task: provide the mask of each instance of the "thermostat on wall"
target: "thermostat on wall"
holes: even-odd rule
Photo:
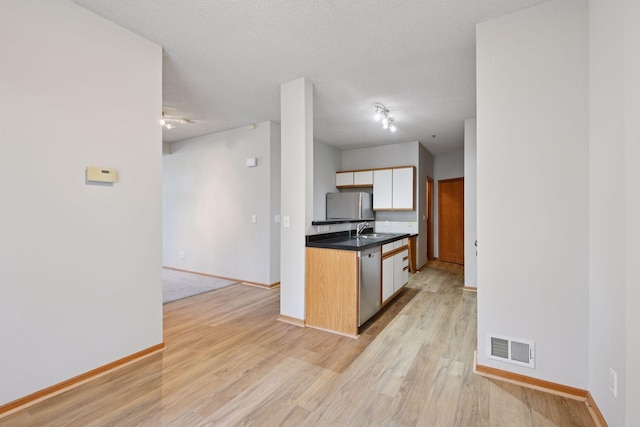
[[[98,167],[86,167],[86,177],[87,181],[96,182],[101,182],[112,183],[116,182],[116,178],[117,174],[115,169],[111,169]]]
[[[257,158],[255,157],[249,157],[251,158],[246,158],[246,166],[250,168],[252,167],[256,167],[257,165]]]

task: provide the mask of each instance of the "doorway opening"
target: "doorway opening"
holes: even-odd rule
[[[464,264],[464,178],[453,178],[455,179],[438,180],[438,242],[439,260],[460,264]]]

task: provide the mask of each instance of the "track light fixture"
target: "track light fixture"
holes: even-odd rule
[[[394,120],[393,118],[389,116],[390,111],[382,104],[374,104],[375,112],[374,116],[374,120],[382,124],[383,129],[387,129],[392,132],[396,132],[396,126],[393,124]]]
[[[161,117],[160,123],[165,129],[170,130],[176,128],[176,125],[181,124],[189,124],[193,123],[193,121],[183,117],[171,116],[163,112]]]

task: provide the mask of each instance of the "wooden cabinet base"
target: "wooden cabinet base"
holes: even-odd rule
[[[358,260],[356,251],[352,251],[317,248],[306,248],[306,290],[305,294],[306,314],[306,326],[333,332],[352,337],[356,337],[358,333]]]
[[[332,333],[334,334],[341,335],[346,337],[353,338],[357,339],[360,335],[356,333],[355,335],[345,333],[329,329],[311,325],[305,325],[310,328],[319,330]],[[356,330],[357,332],[357,327]]]

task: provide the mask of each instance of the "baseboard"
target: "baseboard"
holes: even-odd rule
[[[590,413],[597,427],[609,427],[593,398],[590,392],[587,392],[587,398],[585,402]]]
[[[474,373],[482,376],[507,382],[529,388],[585,402],[587,398],[587,391],[580,389],[531,377],[502,370],[481,365],[476,363],[474,367]]]
[[[316,326],[310,325],[306,325],[307,327],[318,330],[338,335],[343,336],[350,338],[358,339],[359,335],[356,333],[355,335],[353,334],[346,333],[328,329]]]
[[[593,420],[597,427],[609,427],[589,391],[547,381],[494,368],[477,364],[477,350],[474,353],[474,361],[473,372],[478,375],[493,379],[502,381],[548,393],[580,401],[585,403]]]
[[[473,292],[477,292],[477,287],[473,287],[465,286],[464,285],[463,290]]]
[[[164,266],[162,268],[175,271],[193,274],[208,277],[216,278],[231,281],[238,282],[242,282],[242,280],[238,279],[221,276],[205,273],[194,271],[176,268],[172,267]]]
[[[148,357],[163,351],[166,348],[163,342],[105,365],[36,392],[16,400],[0,406],[0,418],[4,417],[8,415],[60,394],[81,385]]]
[[[247,285],[264,288],[271,289],[275,288],[280,286],[280,282],[276,282],[271,284],[267,284],[256,282],[248,281],[241,279],[227,277],[193,271],[175,268],[173,267],[164,266],[161,268],[187,273],[194,274],[202,276],[215,278],[225,280],[241,283]]]
[[[301,327],[305,327],[305,321],[302,319],[300,319],[280,314],[277,319],[277,320],[297,326]]]
[[[265,289],[272,289],[276,288],[280,286],[280,282],[276,282],[272,284],[269,285],[265,284],[252,282],[242,281],[241,284],[257,287]]]

